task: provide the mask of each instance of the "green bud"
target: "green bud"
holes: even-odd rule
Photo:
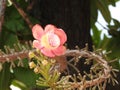
[[[0,71],[3,69],[2,64],[1,62],[0,65]]]
[[[34,71],[37,75],[39,73],[40,69],[37,65],[34,69]]]
[[[33,61],[29,63],[30,70],[31,69],[32,69],[36,67],[36,65]]]
[[[35,54],[33,52],[29,52],[29,58],[31,59],[35,57]]]

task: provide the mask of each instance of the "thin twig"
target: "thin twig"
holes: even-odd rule
[[[24,11],[15,0],[11,0],[11,1],[20,14],[26,22],[28,25],[31,30],[33,26],[33,25],[28,16]]]
[[[104,67],[104,73],[102,75],[95,79],[87,81],[87,79],[84,83],[84,88],[83,86],[82,88],[83,84],[82,82],[76,82],[75,84],[75,82],[71,84],[73,88],[80,88],[80,90],[82,90],[89,87],[99,84],[105,81],[106,81],[106,79],[110,78],[111,74],[110,75],[111,69],[106,60],[103,59],[102,56],[95,54],[94,52],[86,51],[82,50],[84,51],[80,50],[82,51],[76,50],[70,50],[66,52],[65,55],[66,56],[80,56],[88,58],[92,58]],[[77,86],[79,87],[76,87]]]
[[[27,51],[16,52],[13,54],[9,54],[1,55],[0,58],[0,62],[10,62],[14,61],[18,59],[19,56],[21,59],[28,58],[28,55],[29,51],[25,50]]]
[[[32,0],[27,7],[27,10],[30,11],[33,7],[35,3],[37,0]]]
[[[81,51],[77,50],[67,50],[64,55],[64,56],[68,57],[66,56],[81,56],[87,58],[94,58],[89,60],[94,60],[98,62],[102,67],[103,65],[103,74],[102,74],[96,78],[91,80],[86,80],[84,83],[84,85],[82,81],[80,82],[70,82],[71,86],[73,89],[76,88],[80,88],[80,90],[82,90],[86,88],[91,87],[95,85],[99,84],[105,81],[112,76],[111,75],[110,73],[112,69],[111,68],[108,64],[108,62],[101,56],[93,52],[88,51],[84,50],[79,50]],[[17,57],[20,57],[21,59],[24,58],[28,58],[28,55],[29,51],[25,51],[27,52],[21,52],[14,54],[9,54],[5,56],[4,54],[4,56],[0,56],[0,62],[11,61],[13,61],[17,59]]]

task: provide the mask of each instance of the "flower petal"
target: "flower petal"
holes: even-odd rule
[[[61,46],[51,51],[56,55],[59,56],[64,54],[66,50],[66,47],[65,46]]]
[[[59,36],[61,45],[62,45],[67,41],[67,37],[65,32],[61,29],[57,29],[56,31],[55,29],[55,34]]]
[[[51,50],[46,48],[42,48],[41,51],[43,54],[49,57],[55,57],[55,55]]]
[[[33,47],[37,49],[39,49],[43,48],[43,47],[38,40],[34,40],[33,43]]]
[[[45,32],[50,32],[48,31],[54,32],[55,29],[57,29],[54,25],[50,24],[49,24],[45,26]]]
[[[44,32],[42,27],[38,24],[37,24],[35,25],[34,25],[32,29],[33,37],[38,40],[40,39]]]

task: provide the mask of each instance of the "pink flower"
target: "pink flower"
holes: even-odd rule
[[[33,36],[36,40],[33,41],[33,46],[37,49],[38,49],[45,55],[49,57],[53,57],[62,55],[62,53],[63,55],[66,49],[65,46],[62,45],[66,42],[67,38],[67,37],[64,31],[63,30],[58,28],[53,25],[46,25],[44,31],[43,28],[39,25],[37,24],[33,26],[32,30]]]

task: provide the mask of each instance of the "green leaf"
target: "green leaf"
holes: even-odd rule
[[[103,41],[102,39],[98,48],[103,48],[101,49],[106,50],[106,47],[109,42],[109,38],[104,34],[104,36]]]
[[[110,50],[113,52],[109,54],[109,58],[112,60],[113,59],[117,59],[118,61],[113,63],[112,64],[114,68],[118,68],[120,71],[120,63],[117,62],[119,62],[120,58],[120,49],[119,51],[120,45],[120,38],[119,40],[120,37],[115,37],[114,39],[114,37],[110,39],[109,42],[106,47],[107,51],[111,51]]]
[[[108,5],[116,6],[116,0],[106,0],[108,3]]]
[[[98,0],[97,3],[96,3],[98,8],[102,14],[107,23],[110,23],[111,19],[111,15],[109,9],[108,10],[108,5],[106,0]]]
[[[11,81],[11,76],[9,68],[9,64],[7,63],[6,62],[3,66],[3,69],[0,73],[0,90],[10,90],[9,85],[10,87]]]
[[[17,80],[13,80],[12,82],[12,86],[13,85],[21,89],[22,90],[29,90],[29,89],[26,85],[21,82]]]
[[[107,38],[105,35],[104,38],[101,42],[100,48],[103,48],[101,49],[108,51],[106,52],[111,51],[113,52],[109,54],[108,55],[109,60],[117,59],[118,61],[117,62],[113,62],[112,64],[114,68],[118,68],[120,71],[120,63],[118,63],[118,62],[120,58],[120,49],[119,51],[120,45],[120,38],[119,40],[120,37],[117,37]]]
[[[37,80],[39,75],[38,75],[33,72],[34,71],[27,68],[17,67],[13,69],[14,73],[15,79],[25,84],[26,85],[28,86],[26,87],[32,88],[30,87],[35,87],[36,85],[36,80]]]
[[[110,39],[108,44],[106,46],[107,51],[108,50],[112,50],[112,52],[110,56],[112,59],[115,58],[120,58],[120,49],[119,51],[120,45],[120,38],[119,40],[120,37],[114,37]]]
[[[13,32],[14,32],[24,29],[24,21],[21,16],[16,9],[12,6],[10,8],[9,6],[6,10],[5,15],[4,27],[5,27],[9,30]],[[9,12],[10,11],[12,12]]]
[[[118,20],[114,19],[113,20],[114,25],[108,25],[109,30],[109,34],[115,37],[119,37],[120,33],[120,22]]]
[[[16,34],[9,32],[6,31],[8,30],[4,28],[2,31],[0,38],[0,43],[1,41],[0,46],[2,49],[4,45],[10,45],[8,46],[12,47],[14,43],[18,43],[18,39]]]
[[[97,0],[91,0],[91,27],[93,27],[93,26],[97,20],[98,14],[98,12],[96,4]]]
[[[101,36],[101,32],[102,31],[98,30],[98,28],[94,25],[92,29],[93,33],[92,37],[94,45],[97,47],[99,47],[99,46],[101,39],[100,34]]]
[[[120,28],[120,22],[118,20],[114,19],[113,18],[114,25],[115,23],[116,28]]]

